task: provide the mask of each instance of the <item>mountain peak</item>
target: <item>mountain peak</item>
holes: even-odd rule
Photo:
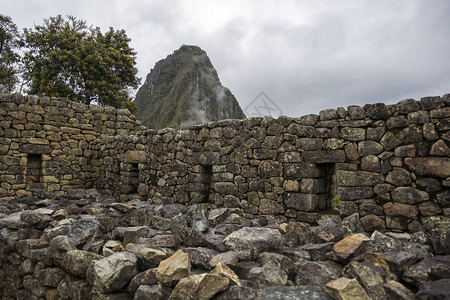
[[[184,45],[164,59],[157,62],[146,78],[145,82],[136,95],[136,101],[138,108],[135,114],[142,122],[146,126],[150,128],[162,128],[166,127],[185,128],[191,125],[226,119],[243,119],[245,116],[236,99],[230,91],[221,84],[218,75],[205,51],[198,46]]]

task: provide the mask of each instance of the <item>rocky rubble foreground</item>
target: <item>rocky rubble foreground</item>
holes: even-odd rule
[[[100,195],[94,190],[74,190],[57,199],[47,198],[45,194],[35,197],[28,196],[0,205],[0,293],[3,299],[279,299],[450,299],[450,228],[448,218],[438,217],[431,232],[402,233],[398,232],[364,232],[357,213],[342,219],[337,215],[325,215],[315,224],[292,222],[270,216],[263,216],[250,220],[242,218],[238,209],[218,208],[204,204],[185,206],[145,202],[137,199],[122,203],[114,198]]]

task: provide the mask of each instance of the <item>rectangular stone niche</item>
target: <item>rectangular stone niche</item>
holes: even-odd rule
[[[41,182],[42,166],[42,155],[40,154],[28,154],[27,157],[27,161],[26,182],[29,184],[36,184]]]
[[[212,184],[213,170],[213,166],[211,165],[203,165],[202,168],[202,179],[201,179],[204,186],[203,195],[203,201],[210,202],[214,202],[215,200],[215,195],[214,190]]]
[[[122,192],[127,193],[135,193],[137,190],[139,183],[139,167],[138,163],[125,163],[123,164],[122,177],[122,181],[124,185],[122,188]]]
[[[323,198],[327,200],[322,205],[321,209],[325,209],[332,208],[334,205],[335,197],[337,193],[336,168],[335,163],[324,163],[322,164],[317,164],[317,167],[321,169],[322,178],[323,182],[323,186],[319,193],[324,196]]]

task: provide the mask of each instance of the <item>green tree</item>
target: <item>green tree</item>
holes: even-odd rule
[[[0,14],[0,92],[12,92],[17,84],[18,78],[20,57],[17,51],[21,46],[21,42],[17,27],[9,16]]]
[[[43,25],[35,25],[34,29],[24,29],[24,36],[26,49],[24,57],[25,71],[24,78],[29,81],[29,94],[66,97],[87,104],[93,102],[103,105],[109,105],[120,108],[127,108],[133,111],[136,107],[130,96],[131,92],[138,87],[140,80],[137,76],[136,61],[136,54],[129,44],[130,40],[124,30],[115,30],[111,28],[104,35],[98,27],[87,26],[86,22],[71,16],[66,20],[59,15],[45,20]]]

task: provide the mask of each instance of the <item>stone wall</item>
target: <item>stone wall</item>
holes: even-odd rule
[[[0,200],[9,200],[31,194],[31,190],[45,190],[57,196],[62,194],[66,191],[91,185],[94,178],[92,172],[93,159],[96,155],[91,143],[97,139],[120,134],[134,134],[139,125],[134,116],[127,110],[76,103],[63,99],[58,99],[46,97],[38,98],[34,96],[10,95],[0,94]]]
[[[259,215],[271,215],[300,221],[315,222],[321,213],[340,213],[343,217],[358,212],[367,231],[386,228],[414,231],[420,230],[425,217],[450,214],[450,106],[450,95],[423,98],[419,101],[408,99],[393,105],[376,104],[324,110],[318,115],[309,115],[297,118],[282,117],[275,119],[269,117],[240,120],[226,120],[192,127],[187,130],[145,130],[129,111],[93,105],[88,106],[63,99],[15,95],[0,96],[0,200],[9,200],[38,191],[50,192],[54,196],[59,196],[72,189],[94,187],[103,192],[120,196],[122,201],[138,198],[158,203],[205,203],[232,208],[249,218]]]
[[[342,216],[358,212],[365,229],[371,231],[387,228],[414,231],[423,230],[422,224],[429,216],[450,215],[450,132],[450,94],[441,97],[426,97],[418,101],[411,99],[402,101],[395,105],[376,104],[324,110],[318,115],[309,115],[297,118],[282,117],[275,119],[269,117],[240,120],[226,120],[194,127],[181,131],[169,129],[144,131],[134,135],[117,135],[98,140],[95,145],[99,155],[95,163],[95,172],[99,175],[95,186],[101,190],[112,192],[126,200],[135,197],[163,203],[193,203],[204,202],[236,209],[249,219],[262,213],[303,221],[314,222],[320,214],[339,206]]]

